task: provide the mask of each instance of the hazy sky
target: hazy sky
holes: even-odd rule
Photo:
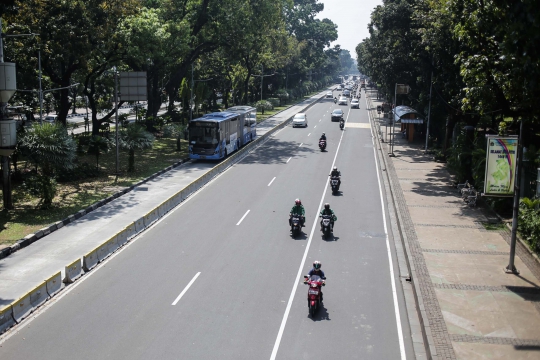
[[[328,18],[338,25],[338,40],[333,44],[340,44],[342,49],[349,50],[353,58],[356,58],[355,48],[363,39],[368,37],[369,33],[367,29],[367,24],[369,23],[372,10],[378,5],[382,5],[382,0],[318,0],[325,5],[323,12],[319,13],[318,19]]]

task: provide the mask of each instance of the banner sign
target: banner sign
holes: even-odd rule
[[[484,187],[484,195],[512,196],[514,191],[514,184],[515,178],[518,143],[518,137],[487,136],[486,165]]]

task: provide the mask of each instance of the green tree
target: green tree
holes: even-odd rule
[[[146,131],[144,127],[138,124],[130,124],[121,132],[121,147],[128,151],[128,172],[132,172],[135,171],[135,151],[148,149],[153,147],[154,137],[153,135]]]
[[[99,159],[100,155],[108,153],[111,147],[110,141],[106,138],[97,135],[93,135],[89,140],[88,149],[88,154],[92,154],[96,156],[96,168],[99,172]]]
[[[37,175],[31,183],[33,191],[41,197],[44,209],[50,207],[56,193],[56,186],[55,177],[58,171],[73,168],[76,155],[76,145],[74,141],[67,133],[66,129],[60,124],[51,124],[45,123],[42,125],[35,125],[26,131],[22,137],[18,139],[18,146],[22,154],[28,158],[38,171]]]

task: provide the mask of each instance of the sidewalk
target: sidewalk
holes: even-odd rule
[[[405,247],[411,268],[412,281],[416,283],[418,301],[433,359],[514,359],[540,359],[540,264],[518,243],[515,265],[520,272],[519,276],[507,274],[502,270],[508,265],[510,234],[507,230],[487,230],[483,225],[498,220],[485,209],[468,207],[451,185],[451,178],[444,164],[437,163],[424,154],[420,144],[409,144],[400,135],[396,126],[394,157],[388,157],[388,144],[380,143],[389,180]],[[375,107],[382,104],[373,90],[370,106],[374,121],[379,122]],[[381,120],[381,127],[384,137],[385,123]]]
[[[65,270],[76,259],[80,261],[81,257],[108,243],[111,238],[133,226],[139,231],[139,220],[146,222],[146,217],[152,215],[151,221],[156,221],[158,212],[162,214],[162,205],[169,205],[172,196],[182,191],[181,199],[173,205],[186,198],[212,178],[212,170],[216,166],[217,162],[189,161],[158,176],[90,212],[79,214],[72,221],[28,246],[0,260],[0,332],[1,334],[3,312],[7,307],[33,290],[36,286],[60,271],[62,279],[66,277]],[[259,124],[257,130],[257,137],[260,138],[277,126],[291,118],[296,113],[304,110],[319,100],[326,92],[326,90],[279,113]],[[236,152],[227,159],[235,158]],[[127,234],[122,241],[127,240]]]

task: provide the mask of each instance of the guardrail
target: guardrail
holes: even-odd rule
[[[211,181],[218,175],[241,160],[268,140],[272,134],[288,125],[292,119],[291,117],[271,129],[228,157],[217,165],[182,189],[178,191],[144,215],[81,257],[76,259],[65,266],[63,283],[67,285],[74,282],[97,267],[98,264],[102,262],[132,239],[157,221]],[[11,304],[0,309],[0,334],[7,330],[14,325],[19,323],[25,318],[62,289],[61,272],[58,272]],[[306,110],[318,102],[323,96],[305,107],[302,111]]]

